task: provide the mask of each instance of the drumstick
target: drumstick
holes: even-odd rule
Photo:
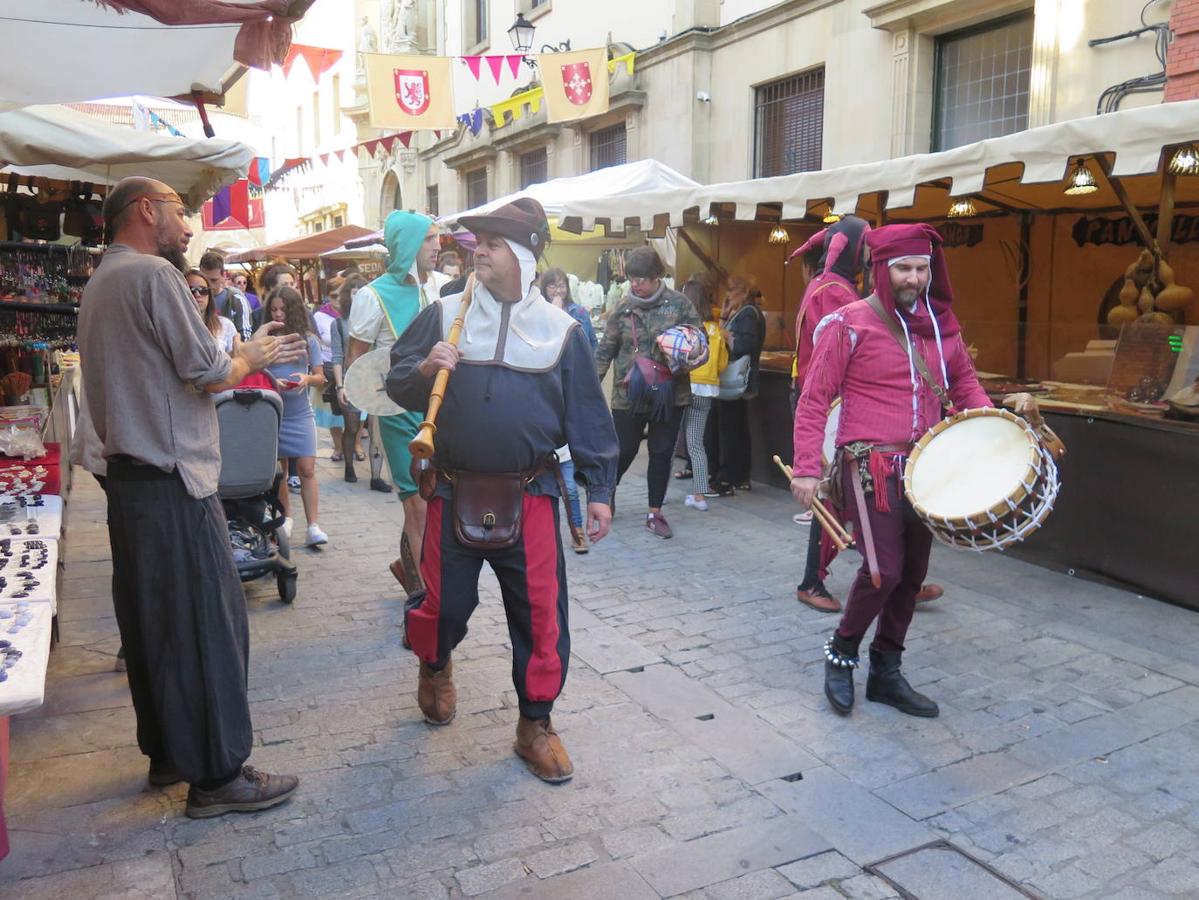
[[[813,496],[811,504],[811,510],[839,551],[844,551],[854,545],[854,540],[827,508],[817,497]],[[793,476],[791,467],[782,462],[777,454],[773,456],[773,460],[790,480]]]
[[[434,436],[436,432],[436,419],[442,403],[450,374],[449,368],[442,368],[437,372],[431,391],[425,419],[422,423],[417,435],[409,442],[409,450],[413,457],[423,460],[431,458],[434,452]],[[466,285],[460,305],[445,341],[456,348],[464,325],[464,320],[471,302],[474,284],[474,275],[472,274]]]

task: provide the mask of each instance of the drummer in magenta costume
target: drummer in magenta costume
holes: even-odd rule
[[[789,262],[814,250],[819,253],[819,262],[813,267],[816,274],[807,281],[796,321],[796,350],[793,372],[795,398],[800,395],[811,363],[816,327],[827,315],[861,299],[856,282],[862,271],[866,254],[866,237],[872,229],[866,221],[856,215],[846,215],[829,227],[816,233],[789,257]],[[818,518],[811,519],[808,548],[802,580],[795,590],[798,601],[822,612],[841,612],[842,605],[827,589],[823,581],[836,550],[824,533]],[[925,584],[916,595],[916,603],[939,599],[944,592],[938,584]]]
[[[345,365],[347,370],[357,358],[370,351],[392,346],[421,311],[439,298],[439,287],[449,279],[434,270],[439,249],[439,230],[429,217],[398,210],[388,214],[384,229],[384,243],[388,251],[387,271],[361,289],[354,302],[349,321]],[[403,542],[407,543],[413,560],[419,561],[426,509],[411,472],[412,460],[407,445],[416,434],[423,416],[410,412],[376,418],[393,485],[404,507]],[[419,589],[419,577],[412,571],[405,577],[404,553],[391,566],[391,570],[409,594]]]
[[[854,703],[853,669],[859,664],[859,646],[873,621],[879,621],[870,651],[866,699],[892,706],[909,715],[933,717],[940,713],[936,703],[913,689],[900,672],[901,659],[917,596],[926,574],[933,537],[906,500],[902,484],[903,465],[914,443],[948,411],[993,406],[977,377],[952,308],[953,296],[939,234],[927,224],[885,226],[867,235],[874,295],[831,312],[816,327],[814,351],[795,416],[792,493],[801,504],[809,507],[821,474],[821,451],[828,408],[835,397],[842,399],[837,445],[841,462],[837,483],[847,515],[852,519],[865,558],[848,596],[841,621],[825,648],[825,693],[834,710],[847,715]],[[1036,403],[1029,395],[1016,395],[1016,412],[1036,415]]]

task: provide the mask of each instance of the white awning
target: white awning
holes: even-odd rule
[[[0,112],[0,174],[13,172],[53,179],[111,185],[129,175],[142,175],[163,181],[183,196],[193,208],[246,173],[255,152],[243,143],[222,139],[190,139],[114,126],[64,106],[43,106]]]
[[[614,166],[577,176],[554,179],[533,185],[480,206],[439,220],[442,224],[454,224],[463,216],[484,214],[522,197],[530,197],[540,202],[549,218],[561,218],[565,207],[571,204],[583,205],[606,199],[618,200],[634,198],[643,193],[671,190],[693,190],[701,187],[698,183],[654,159],[648,159]]]
[[[1101,209],[1119,204],[1090,159],[1101,190],[1081,197],[1063,197],[1062,184],[1076,158],[1102,156],[1139,206],[1156,203],[1160,185],[1159,171],[1164,147],[1199,141],[1199,101],[1184,101],[1072,120],[938,152],[795,175],[612,196],[567,197],[561,204],[561,218],[573,218],[586,231],[601,223],[617,231],[630,225],[646,230],[668,224],[675,227],[715,214],[740,220],[801,219],[810,212],[873,215],[885,208],[889,220],[918,220],[945,217],[949,197],[970,195],[979,213],[1006,210]],[[1179,181],[1179,200],[1199,198],[1199,178]]]
[[[83,0],[5,0],[0,9],[0,29],[4,46],[4,70],[0,78],[0,109],[39,104],[73,102],[138,94],[168,97],[189,94],[193,89],[221,94],[243,68],[232,59],[240,24],[171,26],[136,12],[119,13]]]

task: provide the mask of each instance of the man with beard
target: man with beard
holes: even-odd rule
[[[829,405],[838,395],[842,401],[837,441],[841,494],[860,541],[874,544],[879,585],[875,588],[868,562],[864,561],[849,594],[841,622],[825,648],[825,693],[835,712],[848,715],[854,703],[853,670],[858,664],[858,645],[875,619],[879,621],[871,648],[866,697],[914,716],[936,717],[938,704],[914,690],[900,672],[904,641],[928,564],[933,537],[906,500],[902,485],[903,466],[914,443],[950,410],[992,406],[976,375],[952,307],[953,296],[939,234],[927,224],[885,226],[867,235],[875,294],[832,312],[817,326],[813,354],[795,417],[792,493],[804,507],[810,506],[822,472],[821,451]],[[1019,413],[1035,415],[1035,401],[1028,394],[1011,396]]]
[[[423,311],[395,343],[387,385],[390,396],[407,409],[426,409],[435,375],[444,368],[452,371],[437,424],[433,462],[438,477],[430,495],[421,571],[426,588],[406,604],[405,627],[408,642],[419,659],[418,704],[427,723],[446,726],[457,712],[450,654],[466,634],[468,621],[479,601],[478,581],[483,562],[489,563],[499,580],[511,639],[514,681],[520,712],[514,749],[534,775],[552,784],[570,779],[573,765],[549,718],[565,680],[570,649],[565,565],[559,523],[559,498],[564,492],[554,450],[570,445],[576,478],[588,489],[587,519],[593,543],[608,533],[617,458],[616,436],[595,371],[589,341],[571,315],[544,301],[536,285],[536,266],[549,231],[543,209],[535,200],[522,198],[486,214],[459,220],[479,238],[460,348],[446,342],[462,298],[451,295]]]
[[[269,775],[246,765],[253,737],[247,698],[248,630],[245,598],[232,556],[224,514],[216,492],[220,469],[219,436],[212,394],[228,389],[271,363],[303,356],[300,339],[272,337],[264,327],[230,359],[219,347],[201,320],[181,272],[187,265],[184,253],[191,237],[182,200],[168,185],[147,178],[129,177],[117,184],[106,200],[103,212],[111,243],[82,297],[78,331],[85,394],[107,469],[108,524],[113,564],[113,602],[126,658],[140,750],[150,758],[149,781],[154,787],[189,781],[186,815],[196,818],[266,809],[288,800],[299,783],[294,776]]]

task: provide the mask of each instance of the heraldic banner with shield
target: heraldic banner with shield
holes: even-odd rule
[[[545,101],[548,105],[547,118],[550,123],[580,119],[602,114],[609,109],[609,84],[607,52],[605,48],[537,55],[536,60],[543,84]]]
[[[418,130],[452,130],[456,125],[453,89],[453,73],[450,58],[415,55],[364,54],[370,109],[370,125],[375,128]]]

